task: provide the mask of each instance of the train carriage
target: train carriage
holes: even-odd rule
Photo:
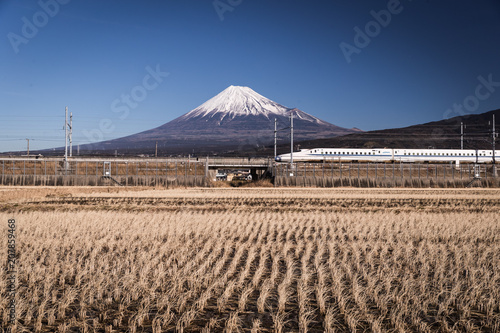
[[[489,163],[493,162],[493,150],[464,150],[442,149],[398,149],[378,148],[366,149],[344,148],[314,148],[312,149],[303,149],[298,152],[293,152],[293,162],[312,162],[335,161],[382,162],[454,162],[458,164],[462,162],[479,163]],[[275,157],[276,162],[290,162],[292,155],[289,153],[279,155]],[[496,150],[495,154],[495,158],[500,157],[500,151]]]

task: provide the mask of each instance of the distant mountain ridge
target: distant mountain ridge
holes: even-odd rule
[[[427,148],[460,149],[461,145],[461,123],[464,123],[464,149],[491,149],[492,135],[492,124],[493,114],[495,114],[497,127],[496,128],[497,134],[499,131],[500,113],[499,109],[479,114],[472,114],[400,128],[370,131],[359,133],[355,133],[343,136],[324,139],[306,140],[297,143],[302,148],[334,147],[357,148],[390,147],[388,148]],[[500,149],[498,143],[496,149]]]
[[[294,139],[299,140],[324,138],[358,132],[360,130],[343,128],[329,123],[296,108],[289,108],[275,102],[259,94],[248,87],[236,86],[230,86],[220,93],[191,111],[167,123],[155,128],[122,138],[81,146],[81,150],[115,150],[136,151],[154,148],[156,143],[162,150],[175,152],[184,151],[189,152],[193,149],[200,151],[220,150],[222,146],[231,147],[242,150],[263,146],[272,143],[274,134],[274,119],[276,119],[279,128],[289,127],[291,112],[294,117]],[[280,131],[279,137],[283,139],[289,134]]]

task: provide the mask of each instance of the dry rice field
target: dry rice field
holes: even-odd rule
[[[258,188],[180,189],[64,187],[0,187],[0,258],[3,266],[7,259],[7,219],[16,218],[17,260],[16,332],[500,332],[500,190],[464,189],[286,189]],[[6,273],[3,268],[0,273],[0,330],[7,330],[8,304]]]

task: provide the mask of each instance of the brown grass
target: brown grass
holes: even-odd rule
[[[465,190],[392,190],[337,190],[207,189],[162,191],[156,190],[106,192],[63,188],[60,194],[32,188],[22,195],[0,197],[5,208],[0,220],[15,217],[18,225],[17,238],[19,281],[17,303],[18,320],[17,331],[54,332],[261,332],[426,331],[494,332],[500,329],[500,228],[498,221],[499,191]],[[5,329],[7,303],[5,273],[2,269],[0,288],[0,321]],[[5,263],[6,245],[0,248],[0,260]],[[6,223],[2,223],[2,233],[6,235]]]

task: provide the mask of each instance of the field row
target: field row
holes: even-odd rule
[[[338,198],[334,199],[324,198],[268,198],[264,200],[260,198],[167,198],[132,197],[66,197],[64,198],[49,198],[41,200],[34,200],[26,202],[21,205],[14,204],[17,209],[28,210],[78,210],[82,209],[99,210],[142,211],[175,211],[183,209],[198,210],[213,212],[217,211],[257,210],[263,210],[280,211],[284,210],[299,211],[309,210],[318,211],[340,211],[344,210],[371,211],[391,210],[404,211],[411,211],[415,210],[437,212],[465,211],[470,212],[500,211],[500,200],[489,198],[456,199],[452,198],[424,198],[420,199],[402,198]],[[13,210],[13,204],[3,206],[2,210]]]
[[[39,332],[175,332],[238,332],[274,332],[397,331],[401,332],[462,331],[500,331],[500,229],[497,212],[451,212],[444,214],[411,211],[404,214],[394,212],[257,210],[198,211],[193,209],[183,209],[172,212],[146,212],[84,211],[18,212],[16,218],[18,222],[19,284],[17,307],[19,318],[18,328]],[[0,321],[6,323],[7,303],[5,277],[2,270],[0,289]],[[12,214],[0,213],[0,219],[7,220]],[[7,256],[2,247],[0,258]]]
[[[408,189],[392,189],[388,190],[376,189],[288,189],[256,188],[234,189],[229,188],[211,189],[181,189],[167,190],[144,188],[95,188],[91,187],[83,188],[66,187],[62,188],[40,187],[22,188],[14,187],[5,187],[0,190],[0,211],[33,210],[113,210],[136,211],[176,211],[182,209],[212,211],[243,210],[300,211],[341,211],[345,210],[368,211],[378,211],[382,210],[405,211],[448,212],[452,211],[475,212],[500,211],[500,190],[488,189],[460,189],[451,190],[429,189],[414,190]]]

